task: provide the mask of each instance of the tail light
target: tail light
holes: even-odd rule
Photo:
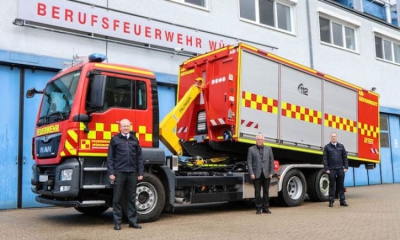
[[[275,173],[279,171],[280,168],[280,164],[278,160],[274,160],[274,171]]]

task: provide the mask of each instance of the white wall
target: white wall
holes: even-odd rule
[[[312,35],[313,67],[318,70],[366,88],[376,87],[381,96],[381,105],[394,108],[400,108],[400,103],[394,100],[397,93],[397,80],[400,70],[400,66],[375,59],[375,47],[373,29],[378,28],[398,36],[400,32],[379,24],[372,22],[367,19],[316,0],[309,0]],[[239,20],[239,0],[227,0],[209,1],[211,7],[208,11],[192,7],[167,0],[139,0],[131,1],[109,0],[91,0],[86,2],[114,9],[197,29],[257,43],[264,46],[265,50],[297,62],[307,66],[311,66],[306,4],[307,0],[297,1],[295,17],[295,34],[290,34],[271,28],[264,27]],[[71,58],[74,54],[87,55],[94,52],[106,53],[110,62],[130,64],[169,74],[177,74],[179,64],[185,61],[188,57],[133,47],[63,34],[16,26],[12,24],[17,15],[17,1],[5,1],[0,9],[0,28],[2,32],[2,37],[0,41],[0,49],[61,58]],[[322,44],[319,40],[318,9],[325,9],[360,23],[359,42],[359,53],[354,53]],[[273,46],[279,48],[274,50],[268,49],[265,45]]]

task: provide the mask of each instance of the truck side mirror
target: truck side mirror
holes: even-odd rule
[[[105,99],[105,89],[106,79],[107,77],[103,75],[92,75],[92,86],[90,100],[90,108],[93,110],[99,109],[103,108]]]
[[[32,89],[28,89],[26,93],[26,98],[31,98],[37,93],[38,93],[42,94],[43,92],[44,91],[39,91],[34,88],[30,88]]]

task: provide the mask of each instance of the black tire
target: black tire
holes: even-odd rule
[[[79,212],[88,215],[99,215],[103,213],[108,210],[109,207],[103,206],[94,206],[92,207],[73,207]]]
[[[327,173],[326,173],[324,169],[320,169],[316,171],[314,171],[308,176],[307,181],[307,185],[308,195],[312,201],[321,202],[330,200],[329,199],[329,177]]]
[[[297,206],[301,205],[304,201],[306,194],[306,181],[304,175],[301,171],[294,169],[292,169],[284,176],[282,188],[278,195],[279,201],[283,206],[294,207],[292,206]]]
[[[137,187],[136,194],[137,192],[136,201],[136,205],[138,220],[138,222],[144,223],[145,222],[150,222],[154,221],[158,219],[161,213],[164,208],[165,202],[165,191],[163,186],[159,178],[152,174],[148,173],[144,173],[143,180],[137,183]],[[127,204],[125,198],[121,198],[121,202],[123,214],[123,220],[126,221],[127,219]]]

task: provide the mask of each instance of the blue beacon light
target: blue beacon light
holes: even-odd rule
[[[104,62],[102,61],[106,60],[106,56],[104,54],[94,53],[92,54],[91,54],[88,56],[89,62]]]

